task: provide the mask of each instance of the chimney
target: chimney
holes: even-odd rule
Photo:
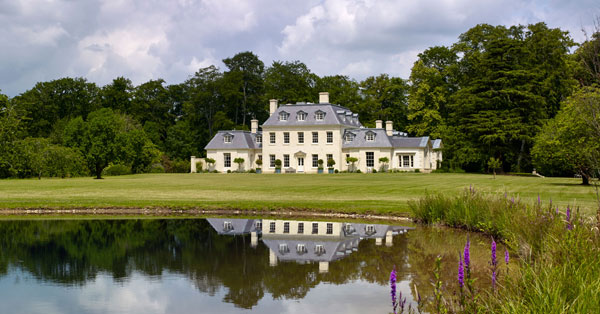
[[[278,106],[278,100],[276,99],[270,99],[270,115],[272,115],[276,110]]]
[[[258,129],[258,120],[256,119],[252,119],[251,122],[251,132],[252,134],[256,134]]]
[[[386,134],[389,136],[393,136],[393,122],[391,121],[386,121]]]
[[[383,128],[383,121],[381,120],[377,120],[375,121],[376,125],[375,128],[379,128],[379,129]]]
[[[320,92],[319,95],[319,103],[321,104],[325,104],[329,103],[329,93],[327,92]]]

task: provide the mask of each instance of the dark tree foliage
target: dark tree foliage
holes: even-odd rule
[[[318,77],[308,69],[306,65],[300,61],[288,62],[275,61],[266,71],[265,78],[265,99],[277,99],[282,103],[311,102],[315,102],[318,98],[318,92],[315,87]],[[268,105],[265,102],[265,109]]]

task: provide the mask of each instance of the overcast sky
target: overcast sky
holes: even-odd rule
[[[243,51],[253,51],[268,66],[275,60],[291,61],[300,60],[319,76],[342,74],[360,80],[368,76],[383,73],[407,78],[418,53],[431,46],[453,44],[460,34],[480,23],[509,25],[545,22],[550,26],[568,30],[577,42],[583,41],[582,27],[591,31],[595,17],[600,16],[600,0],[557,1],[423,0],[320,0],[256,0],[240,1],[218,0],[30,0],[0,0],[0,90],[11,97],[32,88],[35,83],[65,77],[84,77],[103,86],[119,75],[130,78],[136,85],[152,79],[163,78],[170,84],[182,82],[199,68],[214,64],[223,69],[221,60]]]

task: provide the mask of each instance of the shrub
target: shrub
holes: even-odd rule
[[[175,173],[189,173],[190,171],[190,165],[189,161],[180,159],[177,159],[172,162],[170,170],[166,172]]]
[[[257,172],[253,169],[251,169],[247,171],[249,172],[247,173],[255,173]]]
[[[165,173],[165,168],[159,163],[155,164],[152,164],[150,167],[149,172],[152,173]]]
[[[103,175],[110,176],[115,176],[131,174],[131,168],[128,166],[120,164],[113,164],[115,165],[110,165],[106,168],[103,171]]]
[[[372,173],[377,173],[377,170],[376,169],[372,169]]]
[[[416,173],[420,173],[421,172],[420,169],[418,169],[418,168],[413,171]]]
[[[362,173],[360,169],[359,169],[355,171],[357,172],[355,173]]]
[[[339,173],[339,171],[340,170],[336,169],[335,168],[334,173],[338,174],[336,173]]]
[[[229,169],[228,168],[227,173],[231,173],[231,170]]]
[[[203,163],[201,161],[197,161],[199,162],[196,162],[196,172],[199,173],[203,171]]]

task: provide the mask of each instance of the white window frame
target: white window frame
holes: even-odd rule
[[[300,121],[305,121],[306,119],[307,114],[304,112],[298,112],[297,115],[297,120]]]
[[[223,153],[224,167],[225,168],[230,168],[231,166],[231,153]]]
[[[333,159],[333,154],[326,154],[326,158],[325,163],[326,165],[329,161],[329,159]]]
[[[223,224],[223,231],[230,231],[234,230],[233,226],[231,221],[224,221]]]
[[[304,144],[304,132],[299,132],[297,133],[298,137],[298,143],[300,144]]]
[[[283,135],[284,140],[284,144],[289,144],[290,142],[290,136],[289,132],[284,132]]]
[[[368,132],[366,135],[366,141],[367,141],[371,142],[375,140],[375,134],[371,132]]]
[[[270,154],[272,155],[269,155],[269,167],[271,168],[275,168],[275,164],[276,156],[274,154]]]
[[[312,133],[312,144],[318,144],[318,140],[319,136],[318,137],[318,132],[314,131]]]
[[[365,153],[366,159],[366,166],[370,168],[374,167],[375,164],[374,159],[375,161],[374,152],[367,152]],[[368,157],[371,156],[371,159]]]
[[[287,121],[289,116],[290,115],[286,112],[280,112],[279,115],[279,120],[282,121]]]
[[[326,134],[326,143],[331,144],[333,143],[333,133],[332,131],[328,131]]]
[[[324,246],[320,244],[316,244],[318,245],[315,245],[315,254],[317,255],[321,255],[325,253],[326,253]]]
[[[270,137],[270,144],[275,144],[276,142],[276,134],[275,132],[271,132],[269,133]]]
[[[318,168],[318,154],[312,154],[312,168]]]
[[[318,230],[319,228],[318,223],[312,223],[312,230],[311,234],[318,234]]]
[[[224,143],[231,143],[233,138],[233,136],[229,134],[225,134],[227,135],[224,135]]]
[[[289,234],[290,232],[290,223],[288,222],[284,222],[283,231],[283,233],[285,233]]]
[[[270,222],[269,229],[269,233],[275,233],[276,231],[276,223],[274,222]]]
[[[297,244],[297,252],[298,254],[302,254],[307,253],[307,250],[305,244],[299,244],[301,243]]]
[[[304,224],[305,223],[302,222],[298,223],[297,229],[297,233],[300,234],[304,234]]]
[[[315,113],[315,120],[318,121],[323,121],[324,119],[325,113],[321,111],[319,111]]]
[[[263,135],[260,134],[256,135],[256,143],[262,143],[262,136]]]
[[[283,157],[283,167],[285,168],[289,168],[290,166],[290,155],[288,154],[284,154]]]
[[[326,228],[326,234],[330,234],[331,236],[333,233],[333,223],[327,223]]]

